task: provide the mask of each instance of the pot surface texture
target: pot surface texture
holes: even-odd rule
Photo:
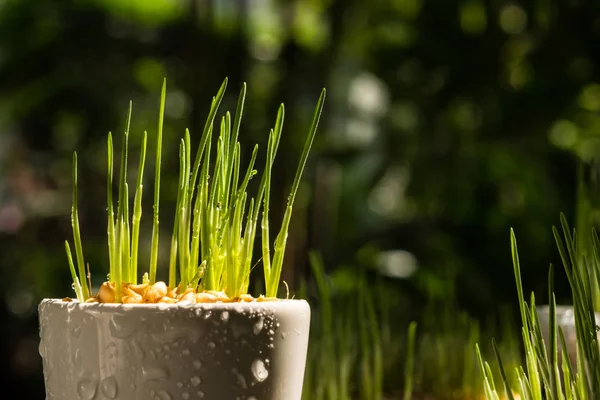
[[[45,299],[39,304],[40,334],[41,340],[39,349],[42,356],[47,399],[67,400],[118,399],[163,400],[190,399],[227,400],[299,400],[301,396],[310,326],[310,306],[304,300],[285,300],[241,303],[169,304],[94,304]]]

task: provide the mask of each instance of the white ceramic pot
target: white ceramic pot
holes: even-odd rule
[[[40,352],[43,364],[47,399],[71,400],[114,399],[167,400],[176,399],[241,400],[299,400],[301,396],[309,335],[310,307],[304,300],[287,300],[241,303],[183,304],[85,304],[47,299],[39,304],[40,332]]]
[[[556,306],[556,319],[557,327],[561,328],[564,334],[567,351],[572,368],[576,371],[577,363],[577,336],[576,332],[574,310],[573,306]],[[536,308],[540,321],[542,333],[544,338],[544,341],[548,347],[550,340],[549,326],[550,318],[549,313],[550,307],[546,305],[544,306],[536,306]],[[596,312],[596,324],[600,324],[600,314]],[[557,338],[559,353],[561,347],[560,338]]]

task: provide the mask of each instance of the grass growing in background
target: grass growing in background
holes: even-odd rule
[[[598,199],[596,199],[598,188],[598,183],[593,179],[586,179],[586,168],[592,172],[592,176],[600,170],[600,165],[598,162],[587,165],[580,161],[578,165],[577,174],[576,213],[576,229],[578,233],[576,237],[576,245],[578,249],[578,263],[584,262],[583,257],[592,258],[592,231],[595,213],[594,206]],[[589,272],[591,276],[590,282],[592,290],[592,297],[595,310],[600,312],[600,277],[596,275],[597,271],[592,268]]]
[[[353,287],[336,287],[335,280],[326,274],[322,258],[316,253],[311,253],[310,258],[317,301],[313,306],[313,317],[303,392],[303,399],[330,400],[430,399],[445,400],[457,399],[466,400],[483,398],[483,388],[479,374],[477,360],[473,350],[479,339],[491,337],[489,332],[480,328],[479,323],[455,308],[436,306],[427,307],[425,314],[429,316],[418,323],[400,319],[389,305],[390,297],[389,289],[382,282],[368,283],[365,273],[354,274]],[[503,328],[503,341],[497,346],[507,365],[516,365],[521,359],[516,345],[516,331],[508,315],[500,320]],[[310,298],[309,285],[305,282],[301,287],[300,297]],[[493,356],[492,347],[484,349],[486,355]],[[377,305],[381,300],[388,302],[387,306]],[[496,383],[501,385],[502,381],[498,376]]]
[[[511,231],[511,244],[514,269],[522,321],[522,336],[526,357],[525,365],[512,370],[499,369],[504,384],[500,387],[494,384],[494,375],[488,363],[480,356],[480,369],[482,376],[487,400],[500,400],[502,392],[508,399],[514,399],[513,391],[523,400],[575,400],[600,399],[600,350],[598,342],[596,319],[594,309],[594,285],[597,285],[600,274],[600,241],[595,230],[591,230],[591,245],[588,253],[578,246],[578,232],[570,228],[565,217],[561,215],[562,234],[555,226],[553,232],[557,245],[572,292],[577,342],[577,352],[576,365],[571,365],[563,332],[556,320],[556,301],[553,291],[554,273],[551,265],[549,276],[549,295],[550,315],[548,331],[549,335],[549,343],[545,343],[535,304],[535,297],[532,293],[529,303],[525,300],[521,280],[519,259],[515,234]],[[511,386],[507,376],[514,373],[518,381],[518,386]]]
[[[254,168],[259,146],[254,146],[248,165],[242,166],[242,149],[238,141],[246,95],[246,84],[240,91],[234,117],[228,111],[219,119],[215,118],[228,85],[225,79],[212,102],[194,158],[190,131],[186,131],[179,144],[179,175],[177,199],[169,260],[169,287],[183,292],[187,289],[222,291],[232,300],[247,293],[259,216],[264,280],[267,298],[277,296],[294,201],[318,125],[325,98],[325,88],[318,100],[295,175],[280,229],[271,247],[269,208],[271,188],[271,174],[283,130],[285,111],[283,104],[279,107],[274,127],[269,131],[265,162],[257,194],[252,198],[247,191],[249,181],[259,172]],[[114,150],[112,133],[107,136],[107,208],[108,212],[107,235],[110,270],[109,281],[116,289],[116,302],[121,301],[123,284],[137,284],[139,263],[138,254],[140,225],[142,217],[143,180],[148,136],[145,131],[142,140],[133,204],[130,208],[129,187],[127,173],[132,106],[130,102],[125,132],[122,141],[116,210],[113,203],[114,167]],[[159,214],[163,124],[166,99],[166,80],[162,85],[156,142],[156,152],[153,221],[151,253],[144,283],[155,284],[158,266]],[[85,301],[91,295],[86,276],[77,205],[77,153],[73,158],[73,198],[72,221],[77,270],[74,265],[69,243],[65,244],[75,291],[79,301]],[[218,133],[213,147],[213,131]]]

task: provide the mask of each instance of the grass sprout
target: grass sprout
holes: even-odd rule
[[[196,151],[192,151],[192,137],[188,129],[179,141],[179,172],[176,207],[169,256],[168,287],[156,280],[158,265],[161,166],[166,87],[166,78],[162,86],[157,130],[152,235],[149,265],[142,279],[142,288],[137,286],[140,265],[139,242],[142,213],[144,171],[147,152],[148,132],[143,132],[133,201],[130,207],[128,175],[129,141],[133,106],[130,101],[121,147],[116,205],[113,190],[115,183],[113,134],[109,132],[107,142],[107,229],[109,276],[100,291],[114,290],[114,294],[107,297],[117,302],[149,301],[153,299],[176,300],[185,294],[208,291],[201,299],[234,299],[247,298],[258,220],[262,214],[260,229],[265,292],[266,298],[277,298],[294,201],[318,126],[326,94],[323,88],[316,106],[292,184],[282,222],[271,248],[269,211],[271,189],[271,177],[283,129],[285,110],[283,104],[279,107],[275,123],[268,136],[265,164],[256,196],[252,196],[247,190],[250,180],[259,173],[255,168],[259,145],[254,146],[248,162],[243,166],[243,155],[239,139],[246,96],[246,83],[241,86],[234,117],[227,111],[221,117],[217,116],[229,81],[225,79],[214,97]],[[92,297],[86,279],[77,205],[77,153],[73,155],[73,204],[71,216],[75,248],[76,270],[68,241],[65,245],[75,292],[79,301],[103,301],[101,296]],[[155,290],[154,294],[147,294],[144,288],[152,286]]]
[[[498,355],[500,373],[504,386],[503,391],[493,385],[494,375],[488,364],[479,356],[479,365],[484,384],[487,400],[499,399],[502,391],[508,399],[514,399],[513,391],[523,400],[578,400],[596,399],[600,397],[600,348],[598,342],[596,319],[594,308],[594,286],[599,284],[598,279],[600,268],[600,243],[596,230],[590,229],[592,247],[583,249],[578,246],[577,231],[570,228],[565,216],[561,214],[561,231],[553,226],[553,232],[561,259],[571,288],[573,299],[577,348],[577,365],[571,365],[563,332],[556,320],[556,301],[553,290],[554,286],[554,270],[551,264],[549,271],[549,310],[548,343],[545,342],[535,304],[535,297],[532,293],[529,303],[524,299],[517,245],[515,233],[511,229],[511,244],[514,269],[522,321],[522,336],[525,353],[525,366],[506,372]],[[517,376],[518,386],[511,389],[508,376],[512,371]]]

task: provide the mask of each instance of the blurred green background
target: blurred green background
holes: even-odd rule
[[[381,299],[367,302],[376,314],[388,319],[387,331],[369,341],[403,340],[410,319],[434,328],[457,309],[469,320],[496,332],[493,321],[516,304],[509,244],[509,227],[514,227],[519,240],[525,288],[545,295],[547,263],[559,261],[550,229],[562,211],[574,217],[577,165],[593,161],[600,149],[600,3],[580,0],[485,1],[458,0],[5,0],[0,2],[0,316],[1,320],[0,363],[3,392],[19,394],[19,398],[43,399],[43,379],[38,351],[37,303],[43,297],[62,297],[72,294],[63,241],[70,237],[71,152],[78,150],[80,162],[80,215],[84,247],[96,286],[107,274],[105,230],[105,156],[107,131],[122,133],[128,101],[133,99],[132,143],[137,144],[144,129],[155,135],[161,78],[168,80],[161,205],[162,257],[166,256],[176,190],[178,141],[187,126],[197,142],[212,98],[225,76],[230,78],[224,109],[234,109],[239,86],[248,82],[247,107],[241,133],[242,144],[259,143],[263,150],[280,101],[286,104],[286,127],[273,175],[272,219],[279,222],[315,102],[322,87],[329,89],[324,115],[295,208],[283,278],[295,292],[305,294],[315,307],[315,333],[328,334],[318,323],[322,301],[307,257],[310,249],[321,253],[329,296],[345,306],[363,286],[376,287]],[[402,352],[386,355],[386,371],[401,377]],[[556,280],[560,297],[569,302],[566,281],[560,273]],[[153,162],[148,162],[145,196],[152,191]],[[141,241],[150,239],[150,223],[146,217]],[[393,376],[384,384],[387,393],[395,392]]]

